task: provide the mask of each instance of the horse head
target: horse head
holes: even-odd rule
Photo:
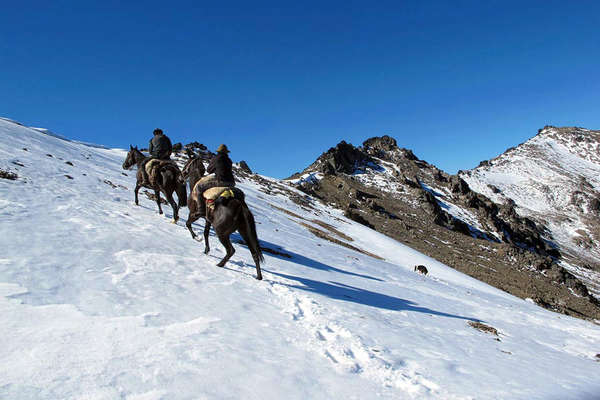
[[[134,165],[137,163],[138,154],[142,154],[141,153],[137,148],[130,145],[130,149],[122,166],[123,169],[129,169]]]
[[[182,169],[181,175],[184,180],[188,178],[191,174],[196,174],[197,177],[202,177],[205,172],[205,168],[200,157],[195,157],[188,160]]]

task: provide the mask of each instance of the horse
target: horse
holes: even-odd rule
[[[256,224],[253,215],[245,202],[243,193],[239,188],[231,189],[235,195],[233,198],[220,196],[214,201],[214,207],[206,207],[204,234],[205,249],[203,253],[208,254],[210,250],[209,239],[210,228],[213,226],[217,236],[226,250],[226,256],[216,265],[222,268],[235,252],[229,236],[237,230],[250,250],[256,267],[257,274],[256,279],[262,280],[260,264],[264,259],[259,243],[256,230]],[[200,193],[193,189],[204,172],[204,167],[199,159],[193,159],[187,163],[182,172],[184,179],[189,178],[189,184],[192,189],[188,199],[189,215],[186,225],[193,238],[197,237],[192,228],[192,224],[202,216],[197,212],[199,201],[205,201]]]
[[[184,166],[181,171],[182,179],[185,181],[187,178],[189,181],[189,189],[191,193],[195,184],[203,177],[206,171],[201,158],[199,157],[191,157],[193,154],[188,153],[189,159]]]
[[[187,204],[187,194],[185,182],[181,178],[181,174],[178,167],[174,163],[170,163],[157,167],[159,172],[155,174],[155,179],[154,186],[149,182],[145,181],[143,173],[143,163],[146,158],[142,152],[136,147],[130,145],[130,149],[122,166],[125,169],[130,169],[133,165],[137,165],[136,183],[135,192],[135,204],[139,206],[138,197],[138,192],[141,186],[154,190],[155,196],[159,211],[159,214],[163,214],[160,201],[160,192],[164,193],[166,198],[173,210],[173,224],[179,220],[178,213],[179,207],[185,207]],[[178,204],[173,200],[173,192],[177,192]]]

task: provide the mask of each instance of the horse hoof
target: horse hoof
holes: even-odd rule
[[[220,268],[224,267],[224,263],[219,263],[218,262],[217,267],[222,267]]]
[[[262,280],[263,279],[262,276],[257,276],[256,279],[258,280]]]

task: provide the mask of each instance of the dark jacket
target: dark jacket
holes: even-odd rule
[[[228,182],[234,182],[234,179],[232,171],[232,162],[226,153],[217,153],[211,160],[206,170],[208,174],[215,173],[217,181]]]
[[[150,155],[156,158],[161,159],[169,159],[172,151],[172,145],[170,139],[166,135],[162,134],[158,134],[153,137],[150,142],[149,147],[149,151]]]

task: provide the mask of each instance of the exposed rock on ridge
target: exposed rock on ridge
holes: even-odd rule
[[[561,255],[542,223],[517,213],[514,202],[496,203],[484,195],[474,192],[466,181],[459,175],[450,175],[415,156],[412,151],[398,147],[396,140],[388,136],[369,138],[359,147],[343,142],[328,150],[304,171],[289,178],[290,182],[305,192],[344,210],[347,216],[390,236],[463,272],[523,298],[530,298],[548,308],[585,318],[600,318],[600,309],[596,301],[579,280],[556,263]]]

